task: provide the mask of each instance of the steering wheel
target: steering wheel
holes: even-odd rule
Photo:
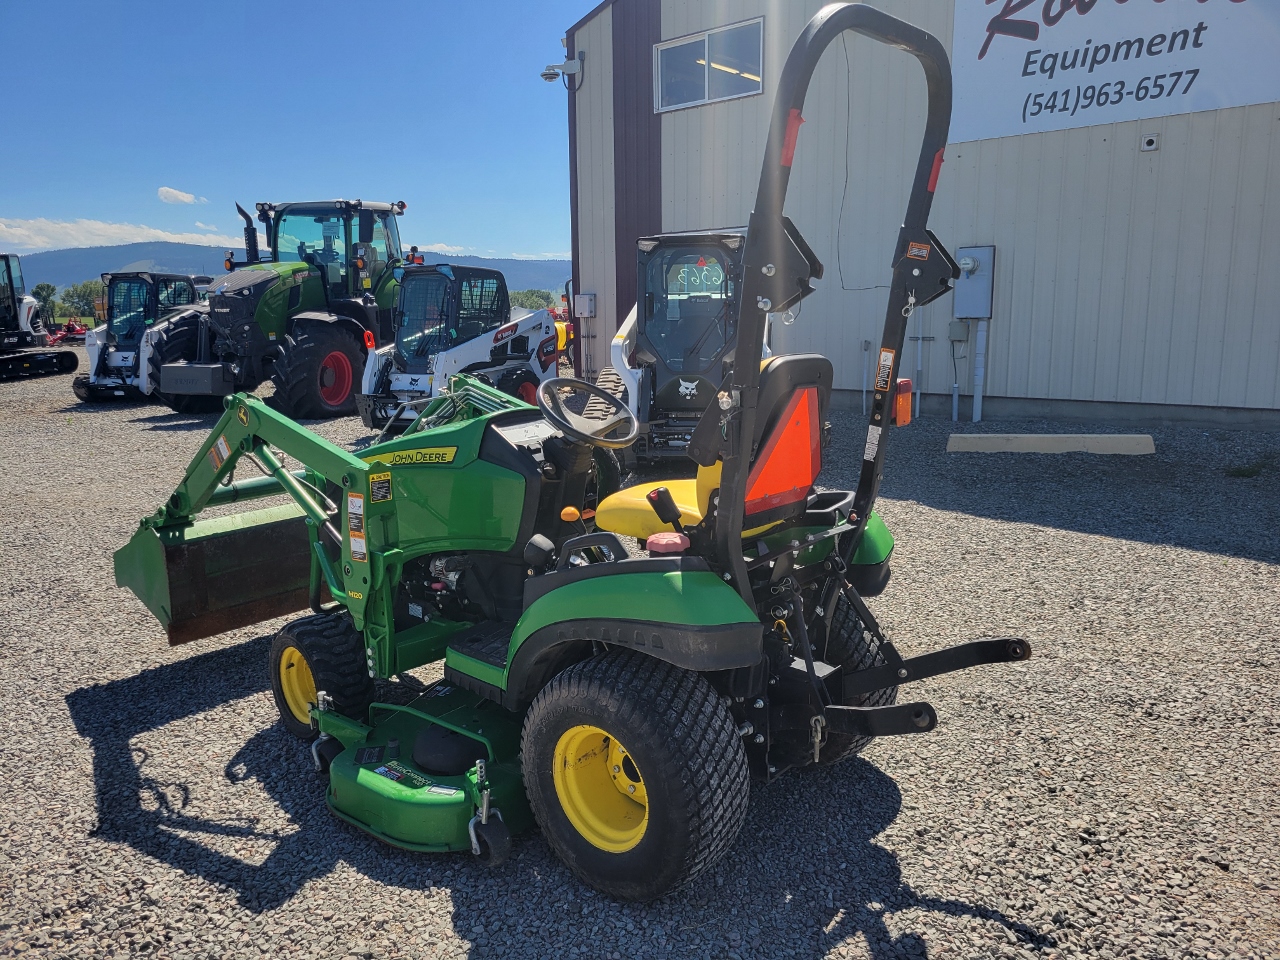
[[[578,379],[557,377],[544,380],[537,388],[536,396],[538,408],[547,421],[570,438],[589,445],[613,449],[622,449],[633,443],[637,436],[639,426],[637,418],[621,400],[597,386]],[[567,410],[561,395],[562,389],[572,393],[585,393],[606,403],[614,415],[603,420],[596,420]],[[621,425],[625,425],[625,436],[610,439],[607,435]]]

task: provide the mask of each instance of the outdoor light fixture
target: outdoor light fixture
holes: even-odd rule
[[[581,74],[586,57],[585,51],[580,51],[575,59],[570,59],[559,65],[549,64],[541,73],[541,78],[548,82],[554,82],[559,78],[563,78],[566,88],[576,90],[581,85],[581,79],[579,79],[576,86],[569,88],[568,77],[577,74]]]

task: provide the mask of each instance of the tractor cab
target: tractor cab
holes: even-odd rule
[[[11,254],[0,254],[0,335],[3,347],[23,347],[36,345],[36,338],[44,331],[31,327],[32,322],[39,326],[38,319],[31,310],[35,300],[27,297],[19,256]]]
[[[135,349],[139,346],[143,333],[169,312],[193,305],[200,299],[192,276],[142,273],[103,274],[106,343],[113,348]]]
[[[366,427],[399,432],[409,426],[429,401],[437,396],[453,374],[467,373],[532,406],[539,383],[556,375],[561,330],[550,310],[513,311],[504,275],[498,271],[451,264],[425,264],[417,248],[411,249],[407,264],[395,271],[401,282],[394,313],[395,343],[369,353],[356,403]]]
[[[413,374],[433,374],[439,354],[496,331],[509,322],[511,310],[505,278],[499,271],[438,264],[406,266],[401,282],[401,290],[395,313],[395,366],[397,370]]]
[[[103,295],[94,303],[99,325],[85,334],[85,346],[89,362],[89,373],[76,377],[72,384],[73,392],[83,402],[97,402],[128,397],[140,397],[149,393],[151,340],[147,335],[159,324],[192,309],[202,298],[197,286],[197,276],[143,272],[102,273]]]
[[[695,424],[732,366],[737,344],[738,295],[742,282],[742,258],[747,233],[744,229],[674,233],[639,238],[638,243],[637,305],[612,342],[612,364],[628,389],[628,404],[641,421],[641,434],[633,454],[642,461],[684,456]]]

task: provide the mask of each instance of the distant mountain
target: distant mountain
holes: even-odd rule
[[[220,275],[227,248],[168,242],[144,242],[113,246],[75,248],[22,255],[23,271],[28,289],[41,282],[51,283],[60,288],[99,277],[103,272],[148,271],[170,273]],[[443,262],[496,269],[503,272],[511,290],[542,289],[560,293],[572,270],[568,260],[536,260],[494,259],[426,253],[427,262]],[[235,250],[236,258],[243,259],[243,250]]]
[[[225,273],[223,266],[227,248],[168,242],[143,242],[114,246],[74,248],[22,255],[23,272],[28,289],[41,282],[51,283],[60,288],[99,277],[103,272],[144,271],[184,274],[203,274],[215,276]],[[236,257],[243,259],[243,250],[237,250]]]

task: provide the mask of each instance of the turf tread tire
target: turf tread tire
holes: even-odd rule
[[[750,786],[746,756],[727,704],[703,677],[634,651],[615,651],[580,662],[556,675],[540,692],[527,712],[521,738],[526,789],[537,821],[558,856],[580,880],[610,896],[623,900],[648,901],[664,895],[693,880],[721,859],[733,844],[747,815]],[[650,797],[649,825],[638,846],[618,855],[595,848],[576,831],[562,810],[555,791],[552,770],[555,746],[564,731],[580,723],[594,723],[619,738],[639,767]]]
[[[316,732],[298,722],[289,710],[280,684],[278,664],[285,649],[291,645],[300,650],[311,669],[317,691],[324,691],[332,698],[334,710],[344,716],[365,722],[376,692],[374,679],[369,676],[362,634],[356,630],[348,614],[341,612],[307,616],[288,623],[278,632],[271,646],[268,661],[270,687],[284,726],[293,735],[306,741],[314,740]]]
[[[827,632],[827,642],[822,658],[828,663],[842,667],[846,673],[884,664],[885,660],[880,641],[862,621],[845,591],[841,590],[837,596]],[[819,765],[829,765],[861,753],[875,738],[849,734],[829,733],[819,755]],[[888,706],[896,703],[898,686],[862,695],[847,706],[866,707]]]
[[[219,412],[223,409],[223,398],[214,396],[173,394],[162,393],[157,387],[161,382],[161,367],[167,364],[183,362],[194,362],[197,356],[200,317],[193,312],[156,325],[152,351],[149,360],[149,381],[153,385],[152,395],[177,413],[186,414],[203,414]]]
[[[286,338],[285,348],[273,366],[272,379],[275,385],[274,406],[286,415],[298,419],[326,419],[351,415],[357,411],[355,399],[364,367],[364,355],[360,343],[352,332],[333,321],[303,320],[296,323],[292,331]],[[350,391],[344,403],[331,406],[319,394],[320,367],[324,359],[336,349],[345,353],[352,367],[352,382]]]

